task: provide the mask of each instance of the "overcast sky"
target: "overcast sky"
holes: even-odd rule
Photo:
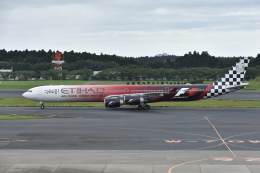
[[[183,55],[190,51],[208,51],[210,55],[219,56],[256,56],[260,51],[260,0],[55,0],[0,0],[0,49],[13,50],[38,50],[45,49],[47,52],[49,49],[62,51],[89,52],[99,54],[102,52],[105,54],[114,54],[122,56],[153,56],[160,53],[165,53],[177,55]]]

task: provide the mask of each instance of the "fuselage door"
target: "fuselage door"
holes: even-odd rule
[[[169,94],[169,87],[165,87],[165,93],[168,94]]]
[[[128,94],[128,89],[126,87],[124,90],[124,94]]]
[[[42,89],[40,87],[37,91],[37,95],[42,95]]]

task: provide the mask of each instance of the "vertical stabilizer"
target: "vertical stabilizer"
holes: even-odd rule
[[[215,97],[219,95],[222,95],[240,88],[239,86],[243,86],[242,82],[244,78],[250,59],[249,57],[244,57],[240,59],[239,60],[239,61],[226,72],[220,79],[213,83],[212,87],[210,90],[203,98],[206,98]],[[231,90],[227,88],[229,88],[234,88]]]
[[[228,70],[226,74],[213,84],[215,85],[219,85],[234,86],[241,85],[249,63],[250,62],[250,58],[248,57],[243,57],[233,66],[232,66],[230,70]]]

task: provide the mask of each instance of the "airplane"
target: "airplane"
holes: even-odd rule
[[[151,108],[147,103],[166,101],[195,101],[215,97],[233,92],[240,89],[246,88],[249,84],[242,82],[251,58],[247,57],[242,57],[238,62],[227,71],[220,79],[215,82],[210,84],[182,85],[55,85],[34,87],[23,93],[23,97],[35,101],[39,101],[41,105],[41,109],[44,109],[44,102],[104,102],[105,107],[110,108],[119,107],[123,105],[137,105],[139,110],[143,109],[147,110]]]

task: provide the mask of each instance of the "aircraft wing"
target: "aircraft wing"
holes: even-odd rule
[[[110,95],[106,97],[109,98],[122,98],[122,100],[124,96],[138,96],[142,97],[147,100],[155,97],[164,96],[165,92],[153,92],[149,93],[138,93],[128,94],[114,95]]]
[[[151,99],[152,98],[157,97],[164,96],[164,94],[166,94],[170,93],[175,92],[177,91],[177,87],[176,87],[172,89],[166,93],[167,92],[156,92],[140,93],[125,94],[117,95],[110,95],[105,98],[119,98],[123,99],[125,95],[126,96],[137,96],[142,97],[147,100]]]

